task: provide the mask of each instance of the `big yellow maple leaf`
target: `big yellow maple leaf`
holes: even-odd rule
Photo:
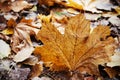
[[[67,24],[65,28],[65,33],[63,34],[60,33],[52,24],[48,22],[44,22],[42,28],[37,35],[37,39],[42,41],[44,45],[35,48],[34,54],[39,56],[41,57],[40,59],[44,61],[46,64],[46,66],[50,67],[51,70],[56,71],[64,70],[75,71],[77,70],[81,72],[85,71],[89,73],[96,74],[97,70],[97,65],[99,64],[103,64],[111,60],[108,58],[113,54],[114,50],[114,40],[111,36],[110,38],[110,30],[108,26],[97,26],[96,29],[95,27],[91,33],[90,22],[87,20],[86,20],[83,14],[80,14],[70,19]]]

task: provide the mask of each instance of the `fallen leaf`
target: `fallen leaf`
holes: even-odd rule
[[[60,33],[64,34],[64,27],[66,24],[69,18],[74,16],[80,13],[76,10],[72,8],[68,8],[64,9],[63,8],[59,9],[60,8],[54,8],[56,9],[52,9],[50,13],[50,15],[45,16],[47,15],[41,15],[43,14],[38,15],[38,19],[39,17],[42,23],[42,21],[45,22],[51,22],[56,28],[57,26],[57,28],[60,32]]]
[[[115,10],[119,15],[120,13],[120,7],[116,7]]]
[[[4,17],[5,16],[0,15],[0,31],[5,29],[7,25],[6,24],[7,21],[6,20]]]
[[[29,8],[33,5],[27,2],[28,1],[21,0],[20,1],[16,1],[12,2],[11,6],[10,7],[14,12],[18,12],[24,9]]]
[[[9,54],[11,54],[11,50],[9,44],[8,44],[4,41],[0,39],[0,59],[2,59],[6,57],[8,57]]]
[[[5,13],[4,16],[5,19],[9,21],[10,19],[17,20],[19,16],[18,13],[14,13],[10,12],[12,13],[8,12],[10,13]]]
[[[35,56],[31,55],[29,58],[24,61],[23,60],[23,64],[32,65],[34,65],[38,63],[38,58]]]
[[[114,40],[112,37],[108,37],[110,34],[110,30],[108,26],[99,26],[95,28],[94,29],[91,33],[90,30],[90,22],[87,20],[85,18],[83,14],[80,14],[74,17],[69,20],[67,26],[65,26],[65,32],[63,35],[50,23],[43,23],[43,27],[42,28],[39,32],[37,36],[37,39],[42,41],[44,45],[36,48],[34,52],[35,55],[41,56],[41,60],[43,60],[46,64],[47,62],[50,63],[46,66],[51,68],[50,69],[54,71],[67,70],[74,71],[79,70],[83,72],[84,70],[80,68],[84,68],[84,66],[86,66],[86,70],[84,71],[97,75],[98,71],[97,70],[97,65],[99,64],[103,64],[111,60],[109,58],[114,51],[114,44],[113,46]]]
[[[72,0],[66,0],[68,1],[64,0],[66,1],[62,0],[64,1],[60,0],[48,0],[50,1],[44,0],[38,0],[40,7],[41,5],[50,6],[54,6],[56,4],[62,5],[66,7],[71,7],[76,9],[83,10],[83,6],[77,3],[79,2]]]
[[[8,1],[4,2],[0,2],[0,10],[4,12],[9,12],[11,10],[9,2],[10,1],[6,2]]]
[[[43,64],[38,63],[36,64],[32,67],[32,72],[31,70],[30,77],[31,79],[35,77],[37,77],[42,73],[43,69]]]
[[[110,57],[111,59],[111,61],[107,63],[107,66],[112,67],[116,66],[120,66],[120,53],[119,48],[117,51],[116,49],[114,55]]]
[[[12,17],[9,21],[8,19],[7,26],[10,27],[14,27],[18,24],[16,22]]]
[[[79,0],[81,1],[81,5],[82,5],[84,10],[87,11],[89,11],[93,13],[103,13],[103,11],[110,11],[113,9],[111,8],[117,7],[111,3],[110,0]]]
[[[106,71],[110,78],[114,78],[118,73],[116,70],[110,67],[105,67],[104,70]]]
[[[11,47],[12,49],[16,54],[14,58],[14,61],[19,62],[21,62],[28,58],[29,58],[32,53],[34,49],[30,36],[32,35],[36,36],[37,32],[38,34],[39,28],[36,28],[36,26],[34,26],[30,23],[28,23],[32,21],[31,20],[27,22],[27,20],[24,20],[23,22],[23,20],[19,23],[18,23],[14,29],[14,34],[12,35],[11,42]]]
[[[46,22],[50,22],[51,16],[51,15],[46,16],[41,14],[37,16],[41,19],[41,20]]]
[[[108,21],[114,25],[116,26],[120,26],[120,22],[119,24],[120,20],[120,18],[117,17],[117,16],[113,16],[109,18]]]
[[[1,33],[0,34],[0,39],[4,40],[5,41],[9,40],[10,38],[7,36]]]
[[[87,19],[92,20],[96,20],[101,17],[101,14],[95,14],[85,13],[86,20]]]
[[[96,5],[97,10],[98,9],[102,9],[107,11],[111,11],[112,9],[112,8],[116,7],[109,1],[111,0],[105,0],[107,1],[102,0],[104,1],[99,0],[97,4]]]
[[[25,19],[25,18],[21,19],[21,21],[20,21],[21,23],[26,23],[27,25],[32,26],[30,28],[36,28],[36,30],[39,29],[41,26],[40,20],[38,18],[36,22],[33,17],[33,19],[30,18],[30,19],[28,18],[28,19]],[[35,31],[35,32],[38,32],[38,31]],[[31,15],[30,15],[31,16]],[[34,15],[33,16],[34,16]],[[39,21],[39,22],[38,22]],[[32,29],[31,29],[32,30]],[[34,30],[34,29],[33,29]]]
[[[73,1],[75,0],[68,0],[68,4],[67,2],[66,6],[75,8],[76,9],[83,10],[83,6],[79,4],[78,3],[77,1],[79,0]]]
[[[58,0],[48,0],[50,1],[46,0],[38,0],[38,2],[40,6],[44,4],[44,5],[49,6],[53,6],[56,2]]]
[[[7,28],[1,32],[0,33],[7,35],[12,35],[14,32],[12,28]]]
[[[3,34],[8,35],[12,35],[14,33],[13,26],[14,28],[17,24],[14,19],[10,18],[12,19],[8,20],[7,24],[7,28],[0,32]]]
[[[30,56],[34,50],[35,49],[31,46],[24,46],[26,47],[21,50],[15,55],[13,60],[17,62],[21,62],[30,57]]]

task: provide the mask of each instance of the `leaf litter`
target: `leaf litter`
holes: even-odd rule
[[[120,0],[90,0],[83,1],[85,0],[48,0],[50,1],[44,0],[0,0],[0,39],[1,43],[0,44],[1,49],[0,56],[2,56],[2,59],[0,59],[0,75],[1,73],[0,79],[3,80],[30,80],[28,79],[37,80],[82,80],[105,80],[110,79],[115,80],[119,80],[119,69],[120,63],[119,65],[120,58],[119,54],[120,40],[119,26],[120,14]],[[4,68],[3,65],[8,65]],[[8,49],[5,45],[9,46]],[[6,50],[7,52],[3,51],[2,50]],[[3,47],[1,44],[4,44]],[[15,76],[19,75],[19,77]],[[1,55],[4,54],[5,56]]]

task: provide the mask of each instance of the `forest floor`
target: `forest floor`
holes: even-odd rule
[[[0,80],[120,80],[120,0],[0,0]]]

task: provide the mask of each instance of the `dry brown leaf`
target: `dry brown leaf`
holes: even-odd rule
[[[40,6],[44,4],[44,5],[49,6],[53,6],[56,1],[57,0],[48,0],[50,1],[46,0],[38,0],[38,2]]]
[[[11,18],[12,19],[8,20],[7,25],[9,27],[15,27],[17,24],[15,20]]]
[[[23,18],[23,20],[22,18],[20,22],[26,23],[29,24],[33,22],[33,20],[31,19],[27,19]]]
[[[43,65],[39,63],[35,64],[32,68],[32,72],[31,70],[30,77],[31,79],[35,77],[38,77],[41,73],[43,70]]]
[[[23,64],[32,65],[32,66],[36,64],[37,62],[38,64],[38,58],[34,56],[30,56],[29,58],[24,61],[23,60]]]
[[[7,25],[6,24],[7,20],[4,18],[5,17],[1,15],[0,18],[0,31],[4,30],[5,29]]]
[[[86,20],[83,14],[81,14],[74,17],[69,20],[67,25],[65,28],[65,32],[63,35],[50,23],[44,23],[42,28],[39,32],[37,36],[37,39],[42,41],[44,45],[36,48],[34,52],[35,55],[41,56],[41,60],[42,60],[47,63],[47,62],[50,63],[46,66],[50,67],[51,70],[57,71],[61,70],[65,70],[69,69],[71,71],[80,70],[81,72],[85,71],[92,74],[96,74],[97,70],[97,65],[99,64],[103,64],[109,61],[110,60],[109,57],[114,51],[114,47],[113,42],[114,44],[114,39],[111,37],[109,37],[110,33],[109,27],[107,26],[100,26],[96,27],[91,33],[90,24],[91,23],[87,20]],[[84,70],[85,66],[87,68]]]
[[[14,12],[18,12],[24,9],[29,8],[33,5],[33,4],[26,2],[28,1],[21,0],[11,1],[13,2],[6,0],[8,1],[0,2],[0,10],[4,12],[9,12],[7,11],[13,10]]]
[[[39,29],[34,26],[33,27],[31,23],[27,23],[27,21],[25,24],[25,20],[23,21],[22,21],[16,25],[16,27],[14,29],[14,34],[12,36],[11,40],[11,44],[12,50],[16,53],[17,53],[14,58],[14,61],[19,62],[23,61],[28,58],[29,58],[32,53],[34,49],[30,36],[32,35],[36,36],[37,32],[38,34]]]
[[[18,12],[24,9],[29,8],[33,5],[29,3],[26,1],[22,0],[18,1],[20,0],[12,2],[11,7],[10,5],[11,9],[15,12]]]
[[[0,10],[4,12],[7,12],[11,10],[10,6],[9,1],[7,2],[0,2]]]
[[[110,78],[114,78],[116,76],[120,74],[120,69],[119,71],[120,67],[119,68],[111,67],[105,67],[104,71],[105,70],[106,71]]]
[[[66,1],[62,0],[38,0],[38,2],[40,6],[44,5],[50,7],[50,6],[54,6],[55,4],[62,5],[66,6]]]

